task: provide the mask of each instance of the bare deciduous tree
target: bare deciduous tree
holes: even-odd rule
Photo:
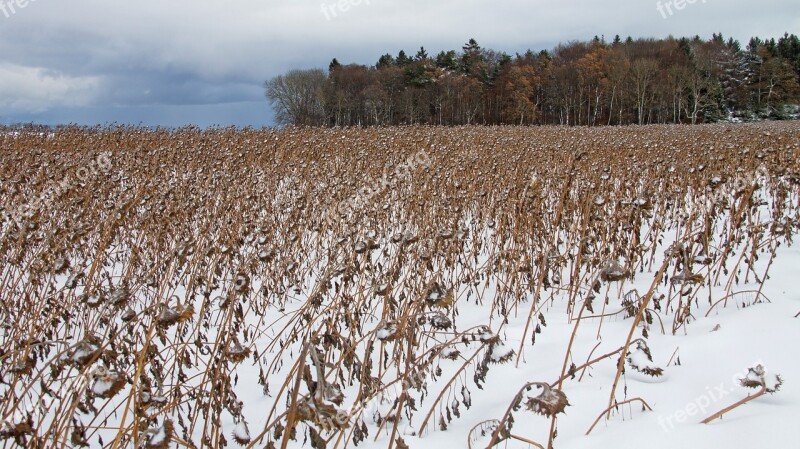
[[[282,124],[309,125],[321,125],[325,123],[323,96],[323,90],[327,77],[321,69],[311,69],[309,70],[293,70],[284,75],[279,75],[265,82],[266,95],[275,110],[277,123]]]

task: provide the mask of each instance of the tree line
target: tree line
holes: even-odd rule
[[[342,64],[334,58],[327,69],[294,70],[265,81],[266,95],[274,109],[278,124],[325,126],[506,124],[611,125],[669,123],[697,123],[733,120],[783,119],[793,117],[800,103],[800,39],[794,34],[768,39],[752,38],[744,48],[734,39],[725,40],[720,32],[711,38],[621,39],[617,35],[611,43],[599,36],[587,42],[576,41],[558,45],[554,50],[511,55],[482,47],[472,38],[459,50],[442,51],[432,57],[422,46],[413,57],[401,50],[396,56],[386,53],[374,65]]]

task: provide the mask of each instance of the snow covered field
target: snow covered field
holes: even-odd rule
[[[800,360],[795,345],[800,339],[799,248],[791,242],[800,227],[800,125],[792,122],[691,127],[660,126],[593,129],[537,128],[432,128],[167,131],[65,129],[48,136],[0,134],[0,196],[3,207],[0,330],[0,443],[5,447],[235,447],[484,448],[493,440],[502,447],[615,448],[654,447],[795,447],[800,439]],[[763,390],[763,394],[715,418],[715,413]]]

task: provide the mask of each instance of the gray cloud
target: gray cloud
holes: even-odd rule
[[[549,48],[559,42],[590,39],[593,35],[647,37],[699,35],[707,39],[713,31],[745,41],[751,36],[775,36],[800,29],[796,0],[766,0],[759,2],[736,0],[697,0],[665,18],[658,10],[656,1],[645,0],[481,1],[476,0],[410,1],[388,0],[173,0],[168,2],[153,0],[124,1],[118,0],[28,0],[28,5],[5,16],[8,6],[0,11],[0,120],[82,121],[88,123],[117,121],[171,124],[183,123],[261,125],[270,121],[261,86],[264,80],[292,68],[325,67],[333,56],[344,62],[374,63],[380,54],[404,49],[413,53],[423,44],[429,52],[460,47],[472,36],[483,46],[511,52]],[[13,4],[18,0],[0,0],[0,4]]]

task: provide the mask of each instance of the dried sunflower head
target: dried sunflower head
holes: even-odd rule
[[[69,260],[65,257],[59,257],[54,261],[53,268],[53,272],[56,274],[64,274],[70,267]]]
[[[442,313],[437,313],[429,317],[429,322],[433,328],[440,330],[447,330],[451,328],[453,323],[449,317]]]
[[[243,294],[248,292],[250,287],[250,280],[248,276],[243,273],[239,273],[236,277],[234,281],[234,290],[238,293]]]
[[[549,385],[545,383],[536,383],[537,387],[543,390],[538,396],[533,397],[529,397],[525,407],[530,411],[546,416],[551,417],[559,413],[564,413],[565,408],[570,405],[566,396],[561,390],[553,388]]]
[[[440,353],[440,357],[450,360],[457,360],[460,355],[460,351],[452,347],[447,347],[443,349],[442,349]]]
[[[392,341],[397,339],[401,334],[398,324],[394,321],[382,321],[376,330],[376,336],[379,340],[384,341]]]
[[[172,326],[172,325],[186,321],[192,318],[194,314],[194,306],[190,304],[186,306],[181,306],[179,305],[174,308],[164,305],[162,306],[162,310],[157,319],[157,322],[160,327],[165,328]]]
[[[130,297],[130,292],[127,286],[122,286],[115,289],[111,292],[109,296],[109,300],[112,305],[116,307],[121,307],[126,304]]]
[[[145,430],[140,444],[143,449],[167,449],[172,438],[174,430],[174,428],[171,420],[167,419],[161,426],[154,428],[149,428]]]
[[[505,342],[499,340],[490,344],[487,354],[487,360],[492,363],[502,364],[507,362],[511,360],[514,356],[515,352],[512,347],[508,346]]]
[[[610,260],[605,262],[600,272],[600,279],[606,282],[610,282],[619,281],[629,276],[629,272],[616,260]]]
[[[99,342],[94,337],[86,337],[85,339],[75,345],[73,349],[69,354],[69,360],[79,365],[86,366],[96,359],[100,353]]]
[[[93,382],[90,388],[93,395],[100,398],[109,399],[113,397],[125,386],[126,382],[125,378],[121,373],[110,370],[103,365],[98,365],[91,373],[91,377]]]
[[[105,302],[106,299],[104,294],[101,292],[97,292],[90,294],[85,294],[81,296],[81,300],[90,308],[96,308]]]
[[[657,366],[653,363],[652,356],[649,348],[643,340],[638,340],[635,350],[629,352],[627,356],[627,360],[630,367],[637,371],[652,377],[660,377],[663,373],[663,369]]]
[[[767,392],[772,393],[777,392],[781,387],[783,383],[782,377],[778,374],[768,374],[764,366],[760,364],[756,365],[756,366],[748,368],[748,372],[746,376],[739,381],[741,385],[748,388],[764,388]]]
[[[227,350],[226,352],[228,359],[236,363],[242,362],[248,357],[250,353],[250,349],[242,346],[238,341],[234,341]]]
[[[454,298],[453,291],[444,287],[437,282],[434,282],[428,289],[425,295],[425,299],[427,304],[432,307],[442,308],[447,307],[453,304]]]
[[[248,444],[251,440],[250,432],[246,422],[242,419],[236,424],[232,433],[233,438],[238,444],[243,445]]]
[[[698,284],[703,282],[704,278],[702,275],[692,273],[688,268],[684,268],[681,272],[672,277],[670,281],[674,284]]]

